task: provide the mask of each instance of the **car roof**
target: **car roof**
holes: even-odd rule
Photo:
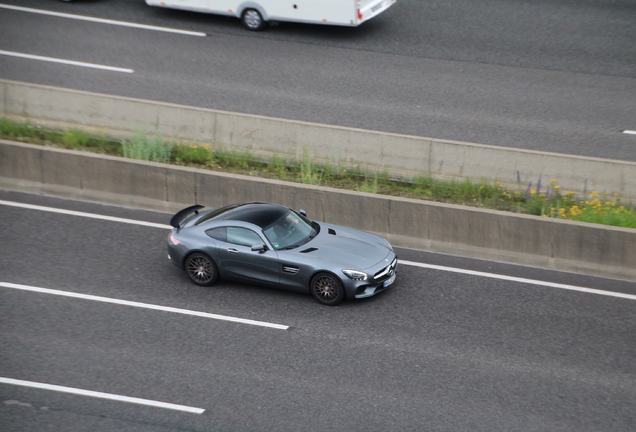
[[[261,202],[249,202],[245,203],[234,204],[212,210],[195,223],[198,225],[205,222],[226,220],[231,221],[240,221],[250,223],[258,226],[262,229],[268,227],[281,217],[288,213],[290,209],[281,205]]]

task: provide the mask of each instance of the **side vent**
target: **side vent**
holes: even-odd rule
[[[294,274],[298,272],[299,270],[299,268],[292,267],[288,266],[283,266],[283,272]]]
[[[300,251],[300,253],[310,253],[319,249],[312,247],[311,247],[309,248],[308,248],[304,250]]]
[[[336,235],[336,231],[331,228],[328,229],[328,234],[332,235]]]

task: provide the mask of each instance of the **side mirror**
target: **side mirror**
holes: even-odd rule
[[[256,244],[252,246],[251,245],[251,250],[256,252],[260,252],[260,253],[264,252],[268,250],[267,246],[264,244]]]
[[[307,217],[307,213],[304,209],[300,209],[299,212],[302,216]]]

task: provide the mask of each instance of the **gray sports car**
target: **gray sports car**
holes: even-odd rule
[[[318,302],[327,305],[335,305],[345,299],[370,297],[384,290],[396,280],[397,257],[390,244],[384,239],[376,235],[344,227],[309,220],[304,211],[297,212],[281,205],[257,202],[235,204],[212,210],[202,210],[201,204],[188,207],[173,215],[170,223],[174,228],[168,238],[168,258],[178,267],[185,270],[191,281],[198,285],[207,286],[214,284],[219,278],[282,288],[294,291],[311,293]]]

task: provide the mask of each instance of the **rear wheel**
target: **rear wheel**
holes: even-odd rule
[[[204,286],[209,286],[215,283],[218,278],[218,270],[213,260],[207,255],[200,253],[194,253],[186,258],[185,268],[190,280],[197,285]]]
[[[331,306],[338,304],[345,299],[344,290],[342,284],[338,278],[328,273],[318,273],[312,280],[310,284],[310,289],[313,296],[320,303]]]
[[[258,31],[262,30],[265,26],[265,22],[261,14],[257,9],[249,8],[244,10],[241,16],[241,20],[244,26],[249,30],[254,31]]]

